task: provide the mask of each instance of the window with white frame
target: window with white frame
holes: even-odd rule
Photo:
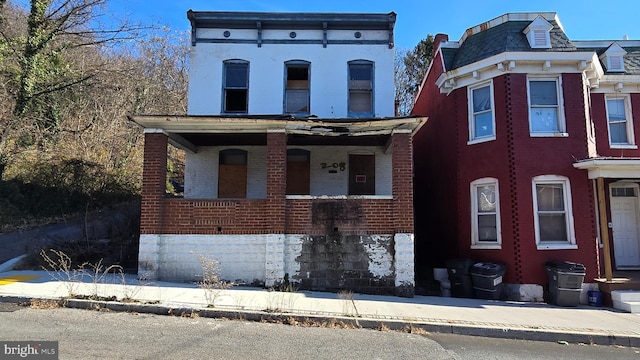
[[[533,136],[555,136],[560,133],[565,133],[565,125],[563,113],[561,97],[561,86],[558,78],[529,78],[528,83],[529,105],[529,116],[530,134]]]
[[[473,181],[470,186],[471,192],[471,248],[492,248],[499,249],[501,244],[500,218],[498,188],[498,180],[494,178],[484,178]]]
[[[248,98],[249,76],[249,62],[241,60],[229,60],[224,62],[223,101],[223,112],[228,113],[246,113],[248,110]]]
[[[468,88],[469,106],[469,142],[476,142],[485,141],[495,139],[495,123],[493,99],[493,89],[492,82],[491,82]]]
[[[285,81],[285,108],[283,112],[293,114],[308,114],[310,111],[309,104],[310,80],[309,63],[305,61],[289,61],[285,63],[286,78]]]
[[[362,60],[348,62],[348,75],[349,79],[348,84],[349,89],[348,108],[349,116],[369,116],[373,114],[373,62]]]
[[[576,248],[572,211],[571,194],[569,180],[563,176],[551,175],[535,176],[532,182],[534,215],[534,219],[536,234],[536,242],[538,249],[571,248]]]
[[[634,138],[632,116],[631,118],[630,99],[628,95],[606,95],[606,107],[609,135],[609,139],[611,147],[627,147],[635,144]]]

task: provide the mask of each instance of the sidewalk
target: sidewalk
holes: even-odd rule
[[[68,278],[61,274],[53,275],[43,271],[10,271],[0,273],[0,301],[22,302],[32,299],[59,299],[68,297],[69,293],[114,298],[118,301],[97,301],[73,299],[66,300],[66,306],[81,308],[105,308],[115,311],[179,315],[195,313],[202,317],[219,317],[252,320],[284,320],[329,322],[340,321],[362,327],[400,329],[407,327],[421,328],[427,331],[505,338],[640,347],[640,315],[621,312],[615,309],[580,306],[575,308],[559,307],[546,304],[419,296],[408,298],[354,294],[338,294],[306,291],[290,292],[267,291],[261,288],[236,287],[226,290],[215,290],[208,293],[194,284],[160,282],[139,283],[134,275],[103,277],[98,283],[87,277],[76,282],[60,281]],[[137,301],[123,302],[123,298],[135,299]]]

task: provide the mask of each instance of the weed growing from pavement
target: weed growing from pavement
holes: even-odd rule
[[[219,261],[202,255],[197,255],[202,269],[201,281],[196,282],[199,287],[205,291],[205,298],[209,307],[215,307],[215,302],[223,290],[230,288],[234,285],[232,282],[227,282],[221,279],[219,275]]]
[[[82,278],[84,264],[78,267],[73,267],[71,258],[65,253],[59,250],[51,249],[48,251],[42,249],[39,254],[44,260],[47,265],[42,267],[49,275],[52,278],[63,283],[67,289],[67,296],[70,297],[77,295],[76,290],[77,290]]]
[[[340,290],[338,293],[338,298],[343,300],[343,312],[345,316],[360,317],[355,303],[354,294],[351,290]]]
[[[97,263],[93,264],[89,263],[84,264],[83,271],[90,277],[91,281],[91,293],[88,297],[93,300],[101,299],[99,292],[99,284],[104,283],[105,277],[112,271],[117,272],[115,271],[123,272],[122,267],[118,265],[111,265],[105,268],[102,263],[102,258]],[[115,300],[115,296],[107,298]]]

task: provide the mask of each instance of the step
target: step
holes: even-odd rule
[[[616,309],[626,311],[635,314],[640,314],[640,302],[622,302],[613,300],[613,307]]]
[[[611,292],[611,297],[613,301],[626,302],[640,302],[640,291],[638,290],[615,290]]]

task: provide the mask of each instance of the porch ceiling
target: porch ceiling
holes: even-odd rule
[[[266,133],[271,132],[287,132],[289,145],[342,145],[383,146],[388,142],[389,136],[395,132],[407,132],[414,135],[426,121],[427,117],[361,118],[335,119],[299,118],[287,116],[248,116],[242,117],[200,116],[150,115],[129,116],[130,120],[143,127],[146,132],[162,132],[167,134],[174,145],[195,152],[198,146],[215,145],[266,145]]]
[[[629,179],[640,178],[640,158],[595,158],[593,159],[587,159],[579,161],[573,164],[574,167],[578,169],[587,170],[589,179],[606,178],[625,178]]]

